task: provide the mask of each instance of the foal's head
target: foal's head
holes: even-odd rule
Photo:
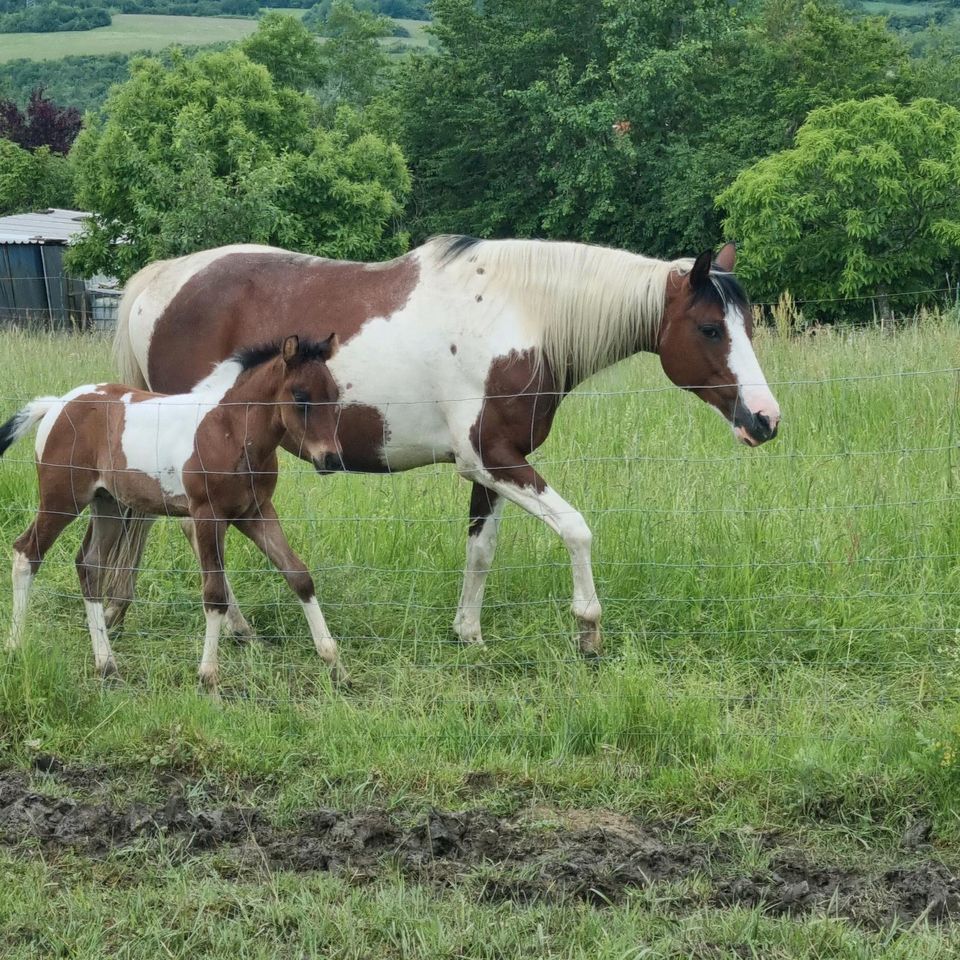
[[[674,383],[693,392],[716,408],[731,425],[737,438],[752,447],[775,437],[780,417],[780,409],[767,384],[752,347],[752,312],[746,295],[732,273],[735,259],[735,245],[727,244],[713,261],[712,251],[706,251],[698,257],[687,274],[674,274],[668,286],[665,309],[660,331],[658,352],[665,372]]]
[[[288,435],[298,450],[309,456],[317,470],[328,470],[330,461],[340,463],[340,445],[337,436],[339,413],[339,390],[326,364],[338,350],[337,334],[332,335],[320,343],[289,335],[283,342],[281,350],[282,369],[282,382],[279,394],[281,418]]]

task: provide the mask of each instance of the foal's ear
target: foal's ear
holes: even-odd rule
[[[734,242],[728,242],[718,253],[715,260],[717,267],[724,272],[733,272],[736,258],[736,246]]]
[[[299,351],[299,338],[295,335],[291,335],[286,338],[283,343],[282,354],[284,362],[288,364],[295,359]]]
[[[710,283],[709,275],[713,259],[713,251],[708,249],[703,252],[697,257],[689,274],[689,280],[691,287],[695,290],[702,289]]]
[[[339,339],[337,333],[333,332],[329,337],[320,344],[323,352],[323,357],[325,361],[330,360],[337,352],[339,348]]]

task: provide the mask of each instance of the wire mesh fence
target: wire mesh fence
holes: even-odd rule
[[[538,517],[507,509],[483,605],[484,647],[460,645],[451,631],[463,571],[469,489],[447,463],[381,476],[339,474],[321,479],[307,463],[283,456],[276,504],[290,541],[312,572],[322,607],[355,681],[352,691],[333,690],[313,650],[299,602],[246,540],[230,535],[226,570],[258,640],[222,648],[226,700],[264,710],[305,709],[317,716],[384,705],[421,726],[358,732],[398,738],[458,733],[466,740],[548,744],[584,737],[627,747],[634,739],[666,737],[664,723],[688,712],[738,736],[771,742],[814,741],[857,747],[873,735],[858,726],[857,712],[905,715],[960,706],[960,491],[957,487],[959,366],[944,362],[917,368],[770,379],[786,414],[782,436],[760,452],[732,447],[728,432],[672,387],[616,376],[566,398],[550,441],[534,459],[537,467],[586,519],[594,534],[594,563],[605,634],[604,657],[588,666],[576,652],[568,556]],[[158,521],[138,567],[137,596],[113,645],[129,693],[145,696],[193,686],[204,633],[198,566],[176,520]],[[85,526],[81,519],[48,557],[35,585],[29,642],[57,650],[90,688],[97,689],[73,559]],[[4,457],[0,522],[8,543],[31,521],[36,501],[32,452],[26,440]],[[3,401],[11,412],[29,396]]]

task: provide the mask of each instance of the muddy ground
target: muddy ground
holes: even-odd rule
[[[561,811],[533,807],[511,816],[499,816],[482,809],[409,813],[379,809],[304,811],[290,823],[275,824],[260,809],[237,805],[188,803],[184,795],[204,795],[187,783],[166,783],[163,804],[134,803],[121,809],[101,798],[110,795],[110,771],[67,767],[52,758],[42,758],[33,774],[20,770],[0,771],[0,842],[26,857],[66,849],[97,859],[135,843],[142,855],[149,856],[150,841],[163,839],[165,856],[195,857],[217,851],[219,870],[240,878],[265,870],[325,871],[354,883],[369,883],[401,873],[408,880],[430,886],[439,894],[454,885],[473,891],[479,900],[530,904],[542,901],[585,901],[601,907],[620,903],[634,891],[662,882],[698,878],[676,906],[693,910],[703,906],[759,906],[772,915],[830,914],[873,928],[920,919],[942,924],[960,918],[960,874],[936,857],[927,843],[928,825],[916,824],[905,834],[900,860],[855,867],[812,861],[809,854],[774,834],[751,833],[750,840],[766,867],[743,872],[743,840],[732,836],[705,843],[682,829],[599,810]]]

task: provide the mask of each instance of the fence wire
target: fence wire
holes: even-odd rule
[[[935,708],[960,708],[960,533],[954,428],[939,442],[907,442],[909,427],[892,429],[889,444],[678,455],[646,451],[643,430],[617,413],[641,411],[651,397],[677,388],[667,385],[626,390],[582,390],[567,399],[564,406],[609,404],[603,423],[615,430],[623,451],[579,454],[593,436],[531,459],[549,473],[595,531],[594,565],[604,614],[606,653],[593,667],[576,654],[570,603],[569,560],[538,517],[506,513],[483,607],[484,648],[459,645],[449,630],[457,605],[467,521],[466,487],[450,480],[451,466],[439,463],[402,476],[318,478],[302,461],[283,459],[277,502],[281,523],[317,583],[318,597],[356,683],[352,691],[331,690],[310,642],[298,600],[240,537],[228,541],[227,571],[258,640],[241,645],[224,644],[221,659],[226,700],[270,710],[302,708],[321,716],[346,704],[355,711],[375,703],[424,721],[422,730],[370,731],[361,724],[358,734],[431,740],[430,717],[463,724],[463,742],[549,745],[615,733],[621,746],[668,736],[660,724],[628,719],[636,713],[694,710],[725,721],[714,732],[776,744],[823,742],[855,747],[873,741],[850,716],[863,706],[909,717]],[[203,622],[197,563],[176,524],[159,523],[138,569],[138,594],[113,647],[131,695],[190,685],[199,660]],[[33,596],[31,642],[58,646],[85,682],[96,688],[73,559],[84,521],[46,559]],[[827,387],[862,405],[864,390],[920,381],[942,394],[944,422],[955,424],[960,365],[774,382],[770,386],[810,392]],[[26,440],[3,459],[0,520],[9,540],[29,523],[37,500]],[[838,461],[858,463],[856,499],[825,485],[815,496],[790,487]],[[763,503],[764,462],[786,469],[777,479],[787,503]],[[628,718],[591,732],[596,712]],[[30,397],[0,398],[11,413]],[[682,485],[642,488],[640,477]],[[882,532],[863,526],[872,516]],[[777,551],[778,535],[792,553]]]

